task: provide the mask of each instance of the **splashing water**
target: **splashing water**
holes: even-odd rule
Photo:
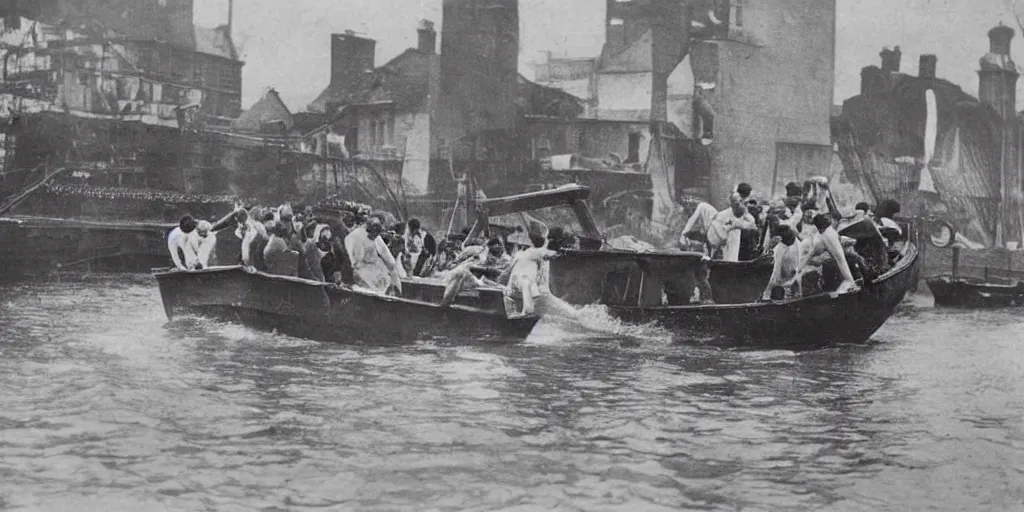
[[[654,324],[629,324],[611,316],[605,306],[596,304],[576,307],[551,294],[544,294],[536,303],[537,312],[542,317],[540,342],[546,339],[562,341],[574,338],[584,338],[590,340],[597,338],[627,339],[631,341],[642,342],[669,343],[672,334]],[[554,329],[551,336],[542,335],[546,329]]]

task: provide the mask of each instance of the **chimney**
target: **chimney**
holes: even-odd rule
[[[331,85],[339,85],[344,86],[352,84],[362,74],[375,68],[374,62],[376,40],[357,36],[351,31],[341,34],[332,34],[331,41]]]
[[[418,29],[418,51],[425,54],[434,54],[436,50],[436,32],[434,28],[434,23],[428,20],[422,20]]]
[[[932,54],[925,54],[920,56],[919,61],[919,77],[932,79],[936,78],[937,55]]]
[[[883,48],[880,54],[882,61],[881,70],[887,72],[897,73],[900,71],[901,57],[901,51],[899,46],[896,46],[895,49],[891,50],[887,47]]]
[[[1000,25],[991,29],[988,33],[990,40],[990,53],[1010,56],[1011,41],[1015,34],[1013,29],[1000,23]]]
[[[887,91],[886,80],[882,77],[886,74],[875,66],[863,67],[861,73],[861,95],[868,95],[880,93]]]
[[[1011,28],[1001,24],[987,32],[990,39],[990,51],[979,60],[979,100],[984,103],[990,105],[1005,119],[1010,119],[1016,117],[1016,84],[1018,77],[1016,66],[1010,55],[1010,47],[1015,31]]]

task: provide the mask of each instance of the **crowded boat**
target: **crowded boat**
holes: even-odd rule
[[[884,199],[875,209],[863,202],[857,204],[852,215],[843,216],[835,205],[825,178],[814,178],[802,184],[791,182],[786,185],[786,194],[767,201],[759,199],[749,184],[739,183],[730,195],[728,207],[720,211],[707,202],[692,200],[688,208],[689,217],[677,243],[682,250],[703,253],[707,259],[734,262],[762,259],[773,262],[773,271],[761,298],[765,300],[791,299],[831,291],[843,293],[858,290],[862,283],[886,272],[898,260],[903,240],[902,228],[893,219],[900,211],[899,202]],[[705,281],[699,284],[691,302],[712,303],[705,273]]]
[[[510,311],[523,315],[535,314],[537,298],[550,294],[550,261],[564,249],[577,248],[580,239],[560,228],[540,225],[526,230],[488,230],[490,238],[470,237],[470,230],[435,237],[415,218],[395,223],[386,215],[366,209],[329,216],[315,215],[310,207],[296,213],[288,203],[274,208],[236,206],[235,211],[215,222],[185,216],[166,238],[173,266],[184,271],[239,264],[249,271],[343,285],[377,294],[403,296],[403,282],[428,280],[445,286],[441,306],[451,305],[461,292],[482,288],[502,288]],[[827,179],[787,184],[786,195],[762,201],[749,184],[741,183],[730,194],[728,207],[719,211],[707,202],[696,200],[688,204],[688,220],[679,236],[676,250],[701,253],[706,261],[738,262],[763,260],[774,266],[760,300],[787,300],[824,292],[852,292],[892,267],[899,255],[903,231],[893,218],[901,209],[898,203],[887,199],[875,208],[860,202],[851,216],[840,215],[828,190]],[[689,300],[690,304],[714,304],[706,268]]]
[[[180,271],[199,270],[219,266],[241,265],[249,272],[294,277],[346,286],[376,294],[403,296],[403,280],[430,279],[442,283],[446,289],[441,305],[451,305],[459,293],[485,287],[503,287],[509,305],[523,316],[535,314],[534,300],[543,293],[548,293],[549,260],[557,256],[565,235],[558,229],[519,237],[468,238],[468,229],[458,234],[445,235],[440,243],[414,218],[402,223],[386,225],[386,215],[369,211],[345,212],[340,218],[314,215],[309,208],[296,214],[289,204],[274,208],[246,207],[238,205],[232,213],[215,223],[185,216],[166,238],[173,266]]]

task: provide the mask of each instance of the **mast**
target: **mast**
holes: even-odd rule
[[[228,14],[226,28],[227,36],[229,40],[233,40],[233,8],[234,0],[228,0]]]

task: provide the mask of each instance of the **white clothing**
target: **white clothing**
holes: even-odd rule
[[[167,246],[174,264],[177,269],[184,270],[188,268],[189,256],[189,250],[188,235],[183,232],[180,227],[176,227],[168,234],[167,241]],[[184,255],[185,261],[182,260],[182,255]]]
[[[511,263],[511,268],[507,292],[511,296],[517,298],[528,294],[532,297],[538,297],[543,290],[541,284],[543,279],[545,289],[547,285],[544,273],[544,267],[545,259],[552,257],[558,253],[542,247],[531,247],[517,252]]]
[[[244,235],[242,238],[241,254],[242,260],[245,265],[251,265],[250,254],[250,249],[253,241],[254,241],[258,234],[262,233],[266,236],[265,227],[264,225],[256,222],[249,218],[246,222],[246,230]],[[236,230],[236,237],[240,231]]]
[[[731,207],[718,212],[714,219],[708,232],[708,241],[712,247],[720,247],[724,245],[723,261],[738,261],[742,230],[753,230],[757,228],[753,216],[745,210],[741,217],[736,217]]]
[[[193,243],[196,251],[195,262],[203,268],[208,268],[210,258],[216,244],[216,233],[212,232],[208,232],[206,237],[201,237],[196,230],[188,236],[193,239]],[[193,266],[189,268],[195,268],[195,264]]]
[[[902,235],[902,230],[900,226],[896,222],[891,219],[886,217],[881,217],[880,222],[882,228],[886,228],[895,229],[899,235]]]
[[[401,280],[397,269],[398,265],[386,244],[379,235],[370,241],[365,227],[361,226],[348,234],[345,239],[345,245],[351,261],[355,281],[357,285],[383,293],[391,286],[401,290]]]
[[[689,244],[686,234],[696,231],[706,235],[712,223],[718,212],[713,206],[704,202],[700,202],[697,206],[694,212],[689,218],[685,227],[680,235],[679,242],[682,246]]]

